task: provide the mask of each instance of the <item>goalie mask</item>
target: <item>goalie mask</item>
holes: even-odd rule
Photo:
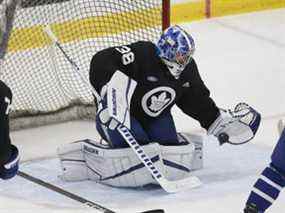
[[[195,51],[195,44],[193,38],[185,31],[181,28],[176,25],[166,29],[161,36],[157,44],[158,52],[159,55],[168,68],[171,74],[175,79],[179,79],[182,72],[191,60],[193,55]]]

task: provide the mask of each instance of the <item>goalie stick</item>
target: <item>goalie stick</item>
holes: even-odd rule
[[[159,184],[165,191],[169,193],[173,193],[186,190],[192,188],[200,186],[201,182],[198,177],[194,176],[189,177],[181,180],[171,181],[165,178],[164,176],[157,168],[152,162],[149,157],[144,151],[143,149],[132,135],[129,129],[125,126],[121,125],[117,128],[119,132],[135,153],[151,174]],[[52,31],[49,25],[44,27],[44,31],[48,36],[56,47],[60,50],[67,60],[72,66],[74,70],[78,73],[83,82],[90,88],[92,93],[98,101],[102,99],[101,98],[94,88],[89,85],[89,83],[81,73],[79,68],[75,62],[70,58],[61,45],[55,35]]]
[[[33,176],[24,172],[20,171],[19,170],[17,175],[27,180],[58,193],[67,197],[73,200],[81,203],[84,205],[97,210],[103,213],[117,213],[113,211],[96,203],[93,202],[82,197],[67,191],[59,187],[47,182]],[[156,210],[151,210],[143,212],[140,213],[164,213],[164,210],[160,209],[154,209]]]

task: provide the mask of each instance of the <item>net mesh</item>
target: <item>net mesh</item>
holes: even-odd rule
[[[8,50],[1,70],[2,72],[1,78],[10,86],[13,92],[13,104],[11,118],[34,117],[50,115],[62,112],[74,107],[83,106],[94,108],[92,95],[88,87],[83,82],[63,55],[54,45],[43,30],[44,26],[49,25],[66,52],[79,67],[84,76],[88,79],[89,66],[92,56],[99,50],[116,45],[121,45],[140,40],[146,40],[155,41],[162,31],[162,1],[156,0],[42,0],[23,0],[16,12],[13,28],[8,45]],[[70,119],[65,115],[61,118],[52,118],[53,121]],[[83,116],[72,112],[72,118],[78,118]],[[75,109],[75,113],[84,111],[90,114],[85,110]],[[34,120],[33,125],[39,125]]]

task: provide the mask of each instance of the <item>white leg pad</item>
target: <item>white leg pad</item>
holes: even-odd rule
[[[186,133],[179,133],[178,136],[180,141],[186,141],[190,144],[192,144],[194,145],[194,149],[192,161],[191,166],[191,170],[195,170],[202,169],[203,167],[203,145],[204,137],[201,135],[197,135]]]
[[[188,145],[174,146],[160,146],[161,148],[163,163],[165,167],[165,172],[164,174],[167,179],[172,180],[176,180],[183,179],[189,176],[192,168],[191,167],[194,152],[194,148],[193,144],[186,144]]]
[[[62,179],[70,181],[87,180],[87,179],[96,181],[105,184],[118,187],[138,187],[150,184],[157,184],[149,172],[138,158],[131,148],[111,149],[109,147],[90,140],[86,140],[75,143],[72,143],[58,148],[58,154],[60,159],[62,171]],[[189,176],[192,170],[202,168],[202,148],[201,148],[197,138],[192,137],[196,142],[192,142],[186,145],[176,146],[162,146],[157,143],[153,143],[143,146],[144,150],[152,160],[156,167],[170,180],[176,180],[185,178]],[[186,133],[185,139],[187,137],[188,142],[189,137]]]
[[[57,153],[60,160],[60,164],[62,172],[61,178],[66,181],[78,181],[87,180],[88,178],[88,169],[86,165],[86,161],[85,160],[81,142],[74,142],[76,143],[72,143],[65,145],[63,145],[57,148]]]
[[[96,155],[88,151],[84,150],[85,154],[85,158],[88,166],[95,172],[101,175],[97,180],[105,184],[118,187],[137,187],[156,182],[135,154],[131,148],[115,149],[102,149],[99,147],[88,147],[96,150]],[[158,168],[163,171],[164,168],[162,164],[160,148],[158,144],[154,143],[143,147],[145,151],[149,156]]]

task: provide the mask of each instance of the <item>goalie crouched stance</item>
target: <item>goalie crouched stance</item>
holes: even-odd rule
[[[17,147],[11,144],[9,133],[9,107],[11,103],[12,98],[12,94],[10,89],[4,82],[0,80],[0,178],[5,180],[13,177],[17,174],[18,168],[19,159],[19,155]]]
[[[154,163],[169,180],[183,179],[190,175],[191,171],[202,167],[202,152],[203,136],[181,133],[177,133],[171,111],[172,106],[176,104],[184,113],[200,122],[201,126],[207,130],[208,134],[219,137],[220,141],[235,144],[245,143],[253,138],[259,126],[260,116],[254,109],[245,104],[238,104],[234,110],[220,110],[210,96],[210,92],[200,77],[196,63],[193,57],[195,50],[195,44],[192,36],[178,26],[172,26],[164,31],[156,44],[151,42],[141,41],[127,45],[108,48],[99,52],[93,56],[90,68],[90,82],[101,98],[97,103],[96,127],[103,140],[108,143],[104,144],[89,140],[79,141],[59,148],[58,152],[63,170],[63,179],[68,180],[77,180],[92,179],[109,185],[121,187],[138,187],[156,182],[117,130],[118,125],[126,126]]]

